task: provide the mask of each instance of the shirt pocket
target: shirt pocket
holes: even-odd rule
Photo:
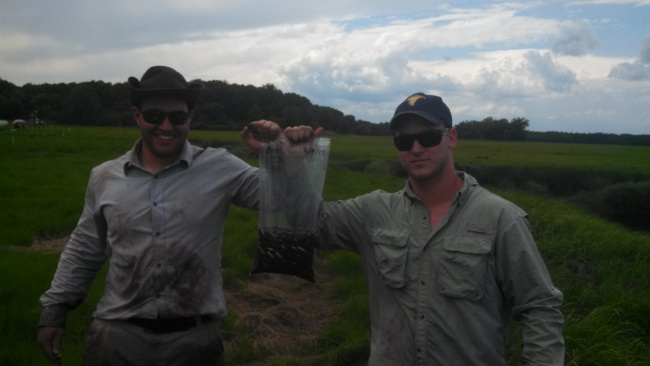
[[[383,228],[371,228],[370,233],[371,239],[374,244],[374,250],[378,267],[379,274],[384,283],[393,288],[400,288],[404,286],[406,282],[406,269],[408,253],[408,233],[396,230],[392,230]]]
[[[488,264],[488,255],[492,248],[492,240],[487,238],[453,237],[445,239],[443,243],[443,250],[439,266],[437,270],[438,280],[438,289],[439,293],[446,296],[460,299],[476,301],[484,297],[486,280]]]

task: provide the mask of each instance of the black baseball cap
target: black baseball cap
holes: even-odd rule
[[[442,124],[448,128],[452,128],[452,117],[449,109],[439,96],[431,95],[427,95],[423,93],[415,93],[404,100],[396,109],[393,117],[390,122],[390,129],[397,129],[397,126],[401,117],[411,114],[417,115],[432,123]]]

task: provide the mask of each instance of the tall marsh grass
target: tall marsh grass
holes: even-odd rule
[[[518,204],[528,212],[538,246],[548,266],[556,286],[562,290],[565,296],[563,310],[566,317],[565,337],[567,344],[567,365],[646,365],[650,359],[650,235],[631,231],[619,225],[607,222],[573,205],[522,193],[497,192],[503,196]]]

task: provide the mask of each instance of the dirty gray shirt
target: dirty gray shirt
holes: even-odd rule
[[[50,289],[39,298],[44,308],[39,325],[60,326],[65,322],[65,311],[77,307],[86,296],[97,272],[108,258],[109,262],[104,293],[93,316],[105,319],[176,317],[207,315],[225,318],[226,310],[222,289],[221,249],[225,220],[230,204],[257,209],[259,191],[258,170],[222,149],[200,148],[186,142],[177,161],[157,174],[152,174],[144,169],[137,156],[141,144],[139,140],[132,149],[120,158],[103,163],[92,170],[87,189],[83,213],[62,254]]]
[[[505,365],[505,341],[509,316],[521,322],[522,365],[563,365],[564,343],[562,333],[564,318],[560,311],[563,295],[554,286],[533,239],[526,215],[520,208],[480,187],[474,178],[462,172],[458,172],[464,183],[447,213],[435,227],[431,229],[428,209],[407,185],[403,190],[393,193],[378,191],[349,200],[322,203],[319,230],[319,246],[326,250],[345,249],[359,254],[369,289],[371,332],[371,349],[369,365]]]

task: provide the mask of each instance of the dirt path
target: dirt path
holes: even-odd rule
[[[17,246],[13,245],[5,246],[3,249],[16,252],[29,252],[36,251],[48,254],[54,253],[61,252],[66,244],[70,237],[68,236],[62,236],[64,237],[57,238],[41,239],[37,238],[28,246]]]

